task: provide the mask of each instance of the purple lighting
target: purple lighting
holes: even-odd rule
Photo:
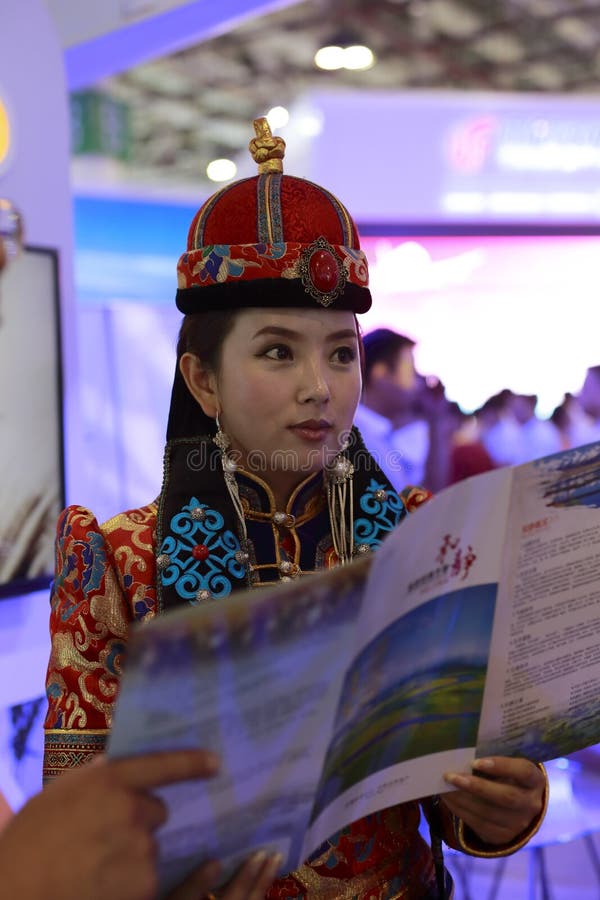
[[[438,375],[445,384],[448,396],[469,412],[506,386],[519,393],[538,393],[540,415],[549,415],[561,401],[565,391],[578,392],[588,366],[600,363],[597,335],[600,322],[597,288],[600,277],[600,235],[475,235],[416,236],[366,237],[362,242],[369,259],[374,305],[362,322],[365,331],[384,325],[406,333],[417,341],[416,356],[421,373]]]

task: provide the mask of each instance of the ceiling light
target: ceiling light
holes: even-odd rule
[[[336,70],[344,67],[344,48],[337,45],[327,45],[319,49],[316,53],[314,59],[316,66],[324,70]]]
[[[288,110],[282,106],[275,106],[267,114],[266,118],[272,130],[283,128],[288,124],[290,116]]]
[[[319,68],[327,70],[334,70],[343,68],[357,70],[363,70],[371,67],[375,60],[373,52],[367,47],[361,43],[359,34],[353,30],[345,29],[329,36],[316,53],[314,59],[315,63]]]
[[[371,68],[374,63],[374,55],[370,48],[366,46],[357,44],[348,46],[344,50],[344,68],[351,70],[365,70]]]
[[[209,179],[216,182],[222,182],[230,180],[235,177],[237,170],[237,166],[232,160],[221,158],[212,161],[207,165],[206,172]]]

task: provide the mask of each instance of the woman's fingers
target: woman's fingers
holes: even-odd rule
[[[522,787],[534,789],[545,785],[545,778],[539,767],[526,758],[497,756],[478,759],[473,762],[472,770],[481,776],[490,776],[507,780],[511,780]]]
[[[281,854],[269,855],[262,851],[257,851],[242,865],[223,891],[219,891],[219,900],[263,900],[265,894],[277,876],[282,860]]]
[[[228,883],[217,891],[219,900],[263,900],[269,888],[277,876],[282,860],[281,854],[269,855],[263,851],[257,851],[247,859]],[[219,880],[221,866],[216,860],[204,864],[196,870],[179,886],[169,896],[168,900],[200,900],[210,894]]]
[[[184,882],[168,895],[168,900],[200,900],[208,895],[218,882],[221,871],[221,865],[216,861],[209,861],[201,866],[189,875]]]
[[[454,792],[443,796],[443,801],[452,813],[460,818],[485,842],[495,844],[509,843],[525,830],[542,811],[546,781],[540,769],[528,760],[503,757],[492,757],[475,761],[473,765],[473,774],[467,774],[450,772],[443,775],[446,781],[458,789]]]

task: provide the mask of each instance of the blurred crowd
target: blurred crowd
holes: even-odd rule
[[[378,329],[364,336],[364,393],[355,420],[366,444],[396,487],[400,489],[408,483],[423,485],[435,491],[470,476],[502,466],[518,464],[556,452],[600,439],[600,365],[589,368],[579,394],[567,394],[549,419],[536,416],[537,395],[515,393],[507,388],[487,399],[479,409],[469,414],[447,399],[443,384],[435,377],[425,378],[416,371],[413,353],[414,341],[389,329]]]

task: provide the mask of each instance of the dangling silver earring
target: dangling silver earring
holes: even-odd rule
[[[217,431],[213,439],[222,454],[226,453],[230,446],[230,439],[222,429],[220,423],[219,414],[217,410],[215,417]]]
[[[238,466],[234,459],[229,456],[228,451],[231,445],[231,442],[228,436],[221,428],[218,411],[215,416],[217,431],[212,441],[219,447],[225,483],[241,527],[241,531],[243,538],[243,551],[246,563],[248,559],[247,547],[248,543],[247,530],[243,508],[235,475]]]
[[[345,452],[349,444],[345,443],[341,450],[330,465],[326,469],[328,508],[332,538],[335,552],[342,566],[352,561],[354,549],[353,492],[353,481],[354,467]]]

